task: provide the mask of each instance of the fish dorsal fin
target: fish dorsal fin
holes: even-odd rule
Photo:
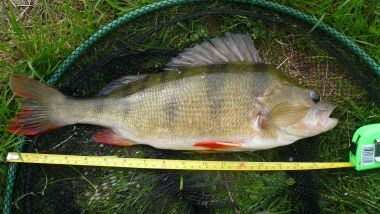
[[[195,47],[187,49],[176,57],[171,60],[167,65],[166,70],[175,70],[180,67],[188,67],[208,65],[217,64],[222,64],[234,62],[239,62],[260,63],[261,61],[260,57],[257,51],[249,34],[247,33],[243,35],[226,32],[223,38],[214,38],[209,41],[204,42],[195,46]]]
[[[132,83],[138,80],[142,79],[146,77],[146,75],[131,75],[127,76],[124,76],[117,79],[113,81],[104,87],[98,92],[97,96],[102,96],[107,95],[111,93],[117,89]]]

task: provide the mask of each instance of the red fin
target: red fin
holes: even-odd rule
[[[194,144],[193,146],[198,147],[203,147],[211,149],[224,149],[233,148],[237,148],[241,147],[241,144],[236,142],[222,142],[214,141],[210,141],[208,142],[199,142]]]
[[[25,136],[42,134],[55,129],[62,127],[62,125],[56,124],[50,121],[49,113],[42,104],[39,108],[31,110],[25,110],[18,113],[16,117],[11,119],[12,125],[7,126],[7,130],[11,133],[18,135]],[[22,109],[28,109],[28,102],[24,102]]]
[[[24,111],[18,113],[16,117],[11,120],[12,124],[7,127],[8,131],[17,135],[21,135],[25,136],[30,135],[35,135],[47,132],[51,130],[59,128],[65,125],[57,118],[52,118],[51,112],[52,113],[51,109],[54,108],[51,98],[55,98],[63,96],[60,92],[36,80],[19,75],[13,74],[10,79],[10,86],[14,93],[19,96],[25,98],[22,103],[21,109]]]
[[[29,136],[41,134],[48,132],[52,130],[60,128],[61,126],[50,125],[49,127],[44,127],[44,129],[42,129],[38,127],[32,128],[28,126],[23,126],[17,123],[12,125],[7,126],[7,127],[8,132],[18,135],[23,136]],[[16,119],[18,118],[13,118]]]
[[[235,151],[221,150],[199,150],[195,151],[196,153],[207,156],[209,154],[213,154],[228,153],[233,152]]]
[[[110,145],[119,146],[131,146],[135,144],[131,141],[123,137],[117,133],[110,129],[106,129],[103,131],[98,133],[94,136],[94,140],[99,143],[110,144]]]

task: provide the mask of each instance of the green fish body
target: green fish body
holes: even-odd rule
[[[108,128],[94,137],[97,142],[123,146],[143,144],[162,149],[185,150],[250,151],[272,148],[289,144],[299,139],[315,135],[333,128],[337,121],[329,116],[333,109],[332,105],[321,101],[316,92],[299,87],[272,66],[260,63],[260,59],[249,36],[227,33],[223,39],[216,38],[187,50],[169,63],[166,72],[137,76],[127,76],[114,81],[103,89],[96,98],[84,99],[66,97],[55,90],[25,77],[13,76],[10,84],[15,93],[26,98],[23,108],[27,110],[14,120],[14,124],[9,127],[9,131],[22,135],[34,135],[66,125],[79,123],[94,124]],[[24,95],[32,87],[37,90],[44,90],[47,95],[42,92],[38,96]],[[37,107],[41,110],[33,112]],[[41,121],[41,115],[46,116]]]

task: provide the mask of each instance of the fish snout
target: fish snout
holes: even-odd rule
[[[317,106],[316,113],[317,111],[316,115],[318,123],[318,127],[319,126],[325,131],[329,130],[333,128],[337,125],[338,121],[338,119],[330,117],[332,113],[336,107],[332,104],[328,103],[321,103],[321,104]]]

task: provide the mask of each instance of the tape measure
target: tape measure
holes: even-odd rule
[[[380,124],[372,124],[361,127],[354,134],[350,148],[350,152],[349,156],[350,162],[250,162],[228,161],[214,161],[182,160],[152,159],[128,158],[123,158],[111,156],[83,156],[69,155],[47,154],[23,153],[8,153],[7,162],[30,163],[67,165],[115,167],[150,169],[162,169],[185,170],[209,170],[232,171],[275,171],[298,170],[306,170],[325,169],[353,167],[357,170],[365,170],[369,169],[380,168]]]
[[[320,162],[250,162],[228,161],[209,161],[187,160],[148,159],[132,158],[124,158],[108,156],[85,156],[67,155],[47,154],[25,153],[18,153],[10,152],[7,157],[7,162],[30,163],[47,164],[70,165],[91,166],[114,167],[149,169],[163,169],[186,170],[209,170],[232,171],[267,171],[290,170],[302,170],[325,169],[337,168],[354,167],[353,163],[347,162],[326,163]]]

